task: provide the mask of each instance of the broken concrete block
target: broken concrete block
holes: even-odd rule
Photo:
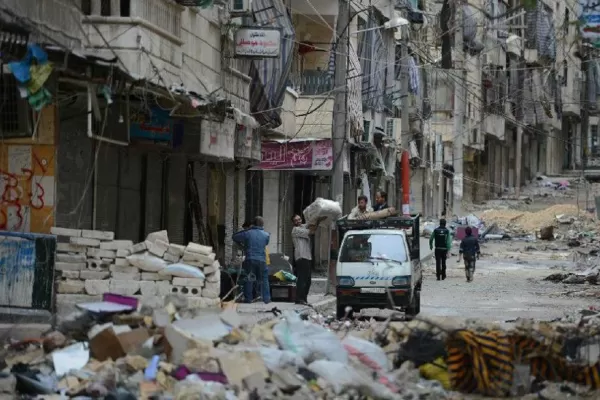
[[[58,253],[57,255],[56,253],[56,262],[75,263],[79,263],[86,262],[87,258],[84,254],[62,254]]]
[[[103,241],[112,241],[114,238],[114,232],[103,231],[93,230],[82,230],[81,236],[84,238],[95,239]]]
[[[116,251],[110,250],[105,250],[97,248],[89,248],[87,252],[88,257],[95,258],[103,258],[114,259],[116,256]]]
[[[168,281],[172,278],[169,276],[163,275],[157,274],[159,273],[147,272],[143,272],[142,270],[141,276],[141,280],[148,281]]]
[[[130,253],[133,254],[142,252],[147,250],[147,246],[145,242],[141,242],[134,245],[130,248]]]
[[[140,287],[140,282],[135,280],[127,280],[109,279],[109,290],[110,292],[122,295],[131,296],[135,294],[139,291]]]
[[[87,280],[99,280],[108,279],[110,276],[110,272],[106,270],[104,271],[103,271],[82,270],[80,274],[80,279]]]
[[[155,242],[158,240],[160,240],[167,243],[168,245],[169,241],[168,237],[168,233],[165,229],[161,231],[153,232],[148,235],[146,239],[146,241]]]
[[[167,252],[163,255],[163,259],[168,262],[171,263],[175,263],[179,262],[180,258],[180,256],[174,255],[168,252]]]
[[[74,253],[84,253],[87,251],[87,247],[83,246],[74,245],[70,243],[57,243],[57,248],[55,249],[59,252]]]
[[[157,290],[157,294],[160,296],[166,296],[170,294],[172,290],[172,286],[170,282],[168,281],[157,281],[156,284]]]
[[[127,250],[131,248],[133,246],[133,242],[129,240],[114,240],[110,242],[104,242],[100,244],[100,249],[117,251],[118,250]]]
[[[52,234],[58,236],[77,237],[81,237],[82,231],[78,229],[73,229],[57,227],[51,227],[50,232]]]
[[[215,260],[216,255],[213,253],[209,254],[211,255],[206,255],[197,253],[193,253],[186,250],[183,256],[182,261],[186,262],[190,261],[194,261],[202,263],[204,265],[212,265]]]
[[[205,266],[203,269],[204,275],[213,274],[219,271],[220,269],[220,265],[217,259],[209,266]]]
[[[140,270],[136,267],[131,266],[131,265],[127,266],[123,266],[111,265],[109,267],[110,272],[136,274],[140,273]]]
[[[171,293],[176,294],[180,294],[185,296],[200,297],[202,293],[202,288],[198,287],[178,286],[173,285],[172,288]]]
[[[116,258],[114,261],[114,265],[118,266],[119,267],[124,267],[131,266],[130,261],[125,258]]]
[[[110,288],[110,280],[85,280],[85,292],[90,295],[102,295],[105,293],[109,292]]]
[[[100,240],[96,239],[79,237],[71,237],[70,239],[70,243],[75,245],[84,246],[95,247],[99,247],[100,243]]]
[[[88,259],[87,264],[87,268],[91,270],[108,270],[110,265],[110,263],[99,259]]]
[[[182,256],[185,249],[185,246],[171,243],[168,247],[167,252],[168,253],[172,255],[181,257]]]
[[[117,249],[116,252],[116,256],[122,258],[124,258],[132,254],[131,253],[131,252],[128,247],[128,249]]]
[[[86,268],[86,263],[72,263],[56,262],[55,265],[55,270],[60,271],[76,271],[81,270]]]
[[[141,276],[140,277],[140,273],[127,273],[115,272],[111,272],[111,278],[115,280],[132,280],[139,281]]]
[[[172,284],[176,286],[181,286],[200,287],[204,287],[205,283],[203,279],[191,278],[184,278],[174,277],[172,281]]]
[[[204,297],[212,299],[218,298],[220,293],[220,284],[216,284],[208,282],[206,282],[204,287],[202,291],[202,297]]]
[[[211,291],[220,291],[220,282],[210,282],[206,281],[204,287],[205,289]]]
[[[206,275],[205,276],[205,281],[208,282],[212,283],[216,283],[220,284],[221,280],[221,273],[219,272],[215,272],[217,273],[213,273]]]
[[[157,286],[156,282],[152,281],[140,281],[140,291],[143,296],[156,296],[158,292]]]
[[[61,271],[61,277],[64,279],[79,279],[80,275],[80,271],[78,270],[73,271],[65,270],[66,271]]]
[[[154,242],[146,241],[146,244],[149,252],[152,254],[162,258],[166,252],[168,247],[168,243],[163,241],[159,239],[158,239]]]
[[[189,243],[185,250],[192,253],[200,254],[205,255],[209,255],[213,253],[213,248],[209,246],[206,246],[194,243]]]
[[[77,294],[85,292],[84,287],[84,282],[79,280],[72,280],[68,279],[66,280],[58,282],[58,287],[57,289],[58,293],[67,294]]]

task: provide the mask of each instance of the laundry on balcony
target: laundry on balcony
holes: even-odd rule
[[[252,129],[258,128],[260,126],[254,117],[246,113],[235,107],[232,107],[231,111],[235,120],[237,124]]]
[[[465,50],[469,52],[471,55],[475,55],[481,52],[484,48],[483,44],[476,40],[477,32],[477,22],[476,15],[480,12],[474,8],[468,5],[463,5],[463,15],[464,19],[463,32],[464,44]]]
[[[530,49],[534,49],[538,51],[539,57],[551,60],[556,60],[556,35],[552,10],[546,7],[543,2],[537,2],[534,10],[527,11],[526,16],[526,47]]]

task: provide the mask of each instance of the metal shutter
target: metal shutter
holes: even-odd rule
[[[119,239],[136,241],[140,239],[141,226],[143,219],[142,215],[143,209],[141,205],[142,198],[141,191],[143,160],[142,153],[132,148],[119,148],[119,166],[118,195],[119,193],[117,208],[118,206],[117,226],[115,232],[115,237]]]
[[[166,217],[166,229],[167,227],[170,242],[183,245],[185,240],[186,193],[187,159],[180,155],[170,157],[167,161],[167,182]]]
[[[119,192],[118,188],[119,152],[119,147],[105,143],[97,142],[95,146],[99,146],[99,151],[96,166],[97,170],[96,177],[96,195],[94,200],[96,229],[106,231],[116,232],[118,205],[118,198]]]
[[[200,199],[200,203],[202,215],[202,222],[206,228],[207,206],[207,199],[208,177],[208,168],[206,163],[200,162],[196,161],[198,162],[194,162],[194,176],[198,189]],[[199,237],[195,221],[194,220],[193,224],[193,241],[198,242]]]
[[[145,174],[144,203],[145,207],[144,224],[144,237],[139,239],[144,239],[149,233],[161,230],[162,226],[163,192],[163,185],[164,181],[163,176],[165,162],[159,153],[149,153],[145,155]]]

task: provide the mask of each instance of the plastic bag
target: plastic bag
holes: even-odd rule
[[[451,389],[451,384],[449,375],[446,364],[443,357],[439,357],[432,363],[428,363],[423,365],[419,367],[419,371],[424,378],[430,380],[435,380],[441,383],[444,389],[449,390]]]
[[[334,221],[340,218],[342,214],[342,211],[339,203],[332,200],[325,199],[319,197],[303,211],[304,216],[307,224],[312,224],[316,223],[317,219],[321,217],[326,217],[326,221]]]
[[[294,275],[287,271],[280,270],[272,276],[276,277],[279,280],[283,282],[295,282],[297,278]]]
[[[377,372],[389,372],[392,366],[387,356],[382,348],[373,343],[363,339],[352,336],[347,336],[342,342],[342,344],[350,356],[355,356],[361,363]]]
[[[297,354],[307,363],[319,359],[323,358],[344,363],[348,363],[348,355],[341,343],[340,339],[332,332],[321,326],[311,323],[302,321],[299,315],[294,312],[287,311],[285,314],[285,319],[278,323],[273,328],[273,335],[281,348]]]
[[[266,367],[271,371],[275,371],[284,368],[288,366],[299,367],[305,367],[306,365],[302,359],[299,355],[290,351],[275,349],[277,348],[265,347],[261,347],[260,350],[261,357],[262,357]]]
[[[166,261],[147,252],[135,254],[126,257],[127,259],[133,266],[138,268],[143,271],[150,272],[158,272],[164,269],[168,264]]]
[[[161,275],[171,276],[185,278],[206,279],[204,273],[197,267],[181,263],[177,263],[169,265],[165,268],[159,271],[160,276]]]

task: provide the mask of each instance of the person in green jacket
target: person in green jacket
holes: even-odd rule
[[[446,227],[446,219],[440,219],[440,226],[433,231],[430,237],[429,246],[430,244],[430,250],[434,250],[434,244],[435,246],[435,251],[434,251],[436,262],[436,274],[437,280],[445,280],[446,276],[446,261],[448,257],[448,254],[452,246],[452,234]]]

